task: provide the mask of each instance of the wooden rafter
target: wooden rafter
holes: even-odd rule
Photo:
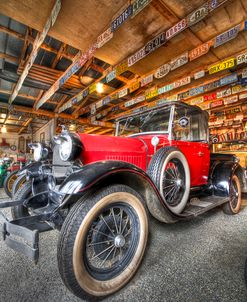
[[[0,58],[1,58],[5,59],[14,63],[18,63],[19,59],[18,58],[4,53],[0,52]]]
[[[55,68],[57,64],[61,58],[63,53],[64,53],[67,46],[65,43],[62,43],[54,60],[52,63],[52,64],[51,68]]]
[[[21,54],[19,61],[19,65],[23,65],[25,61],[27,53],[27,51],[29,43],[28,38],[31,34],[31,29],[28,27],[27,26],[26,30],[23,46]]]
[[[34,61],[38,54],[38,50],[41,45],[43,42],[49,30],[53,25],[56,19],[61,7],[61,0],[56,0],[56,2],[51,12],[50,16],[49,16],[41,33],[38,33],[35,39],[33,44],[33,48],[27,60],[24,65],[24,69],[21,75],[20,76],[18,81],[15,86],[11,95],[10,96],[9,101],[10,105],[14,100],[18,94],[18,93],[21,88],[24,81],[27,76],[30,69],[34,62]]]
[[[18,134],[21,134],[31,122],[32,122],[33,118],[29,118],[26,122],[23,123],[22,127],[19,131]]]

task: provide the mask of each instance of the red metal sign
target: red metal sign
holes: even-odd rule
[[[203,55],[207,54],[210,48],[211,44],[211,42],[207,42],[201,45],[189,52],[189,55],[190,61],[194,60]]]

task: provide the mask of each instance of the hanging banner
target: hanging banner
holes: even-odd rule
[[[188,76],[186,77],[185,77],[176,81],[172,84],[174,84],[174,89],[175,89],[188,84],[191,83],[191,78],[192,77]]]
[[[108,29],[99,36],[98,35],[97,42],[97,48],[100,48],[109,41],[113,38],[113,31],[112,33],[111,28],[108,28]]]
[[[137,81],[133,83],[129,86],[129,93],[131,93],[138,89],[139,89],[140,85],[140,83],[141,82]]]
[[[185,53],[178,57],[172,60],[171,60],[170,64],[171,68],[171,70],[174,70],[184,65],[184,64],[188,63],[188,52]]]
[[[128,67],[132,66],[133,65],[140,60],[146,56],[145,51],[145,47],[144,47],[139,50],[133,55],[128,58]]]
[[[211,45],[211,41],[209,42],[207,42],[197,47],[189,52],[189,57],[191,62],[192,61],[198,58],[199,57],[204,55],[208,53],[209,50]]]
[[[231,68],[235,66],[235,58],[231,58],[229,59],[224,61],[220,63],[213,65],[209,67],[209,74],[213,74],[221,71],[227,69]]]
[[[187,27],[187,20],[185,19],[183,19],[180,21],[172,27],[166,31],[166,39],[168,40],[170,39],[182,31]]]
[[[127,88],[120,90],[118,93],[118,98],[121,98],[127,95],[128,93],[128,88]]]
[[[152,0],[135,0],[137,1],[133,2],[133,13],[131,18],[133,18],[135,16],[148,5],[151,1]]]
[[[161,33],[151,40],[145,45],[145,54],[146,56],[158,48],[166,42],[165,33],[166,32],[163,32]]]
[[[220,85],[222,86],[233,83],[237,81],[238,81],[238,77],[237,74],[234,74],[230,75],[220,79]]]
[[[170,64],[165,64],[163,65],[157,69],[154,75],[154,77],[160,79],[158,78],[163,78],[165,76],[170,72],[171,68]]]
[[[129,5],[116,19],[112,21],[111,28],[112,32],[116,31],[132,14],[133,10],[131,9],[133,8],[132,5]]]
[[[203,70],[201,71],[199,71],[194,74],[194,78],[195,80],[201,78],[205,76],[205,71]]]
[[[238,95],[234,95],[236,96],[229,97],[224,99],[224,105],[228,105],[234,103],[238,101]]]
[[[146,77],[141,79],[141,87],[142,87],[152,82],[153,80],[153,74],[147,76]]]
[[[118,76],[122,74],[123,73],[128,70],[128,62],[127,60],[123,62],[116,66],[116,76]]]
[[[237,65],[245,63],[247,63],[247,52],[242,54],[241,54],[237,56]]]
[[[189,27],[197,23],[203,19],[208,15],[208,3],[206,3],[199,8],[194,11],[187,17],[188,27]]]
[[[240,24],[236,26],[235,26],[227,31],[219,35],[215,38],[214,47],[215,48],[226,43],[227,42],[237,37],[238,34],[241,26]]]

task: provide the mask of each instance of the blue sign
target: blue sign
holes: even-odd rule
[[[111,25],[112,32],[116,31],[118,27],[119,27],[132,15],[133,11],[133,7],[134,6],[130,5],[114,20],[113,21]]]
[[[226,43],[227,42],[233,39],[237,36],[240,29],[240,25],[237,25],[227,31],[219,35],[215,38],[214,48],[215,48]]]
[[[247,83],[247,78],[241,78],[241,83],[242,85],[246,85]]]
[[[222,86],[233,83],[237,81],[238,81],[238,77],[237,74],[233,74],[228,76],[227,76],[221,79],[220,80],[220,86]]]
[[[194,88],[189,91],[190,96],[194,96],[200,94],[204,92],[204,86],[202,86]]]

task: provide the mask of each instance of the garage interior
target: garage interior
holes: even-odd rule
[[[0,159],[10,158],[13,163],[32,160],[33,154],[28,144],[32,142],[51,143],[53,137],[61,133],[63,124],[70,132],[107,136],[114,136],[116,129],[114,121],[120,117],[159,107],[170,101],[181,102],[197,106],[209,113],[210,148],[213,152],[236,154],[246,174],[247,167],[247,0],[193,0],[189,1],[175,0],[154,0],[138,1],[142,4],[129,14],[129,6],[136,1],[112,0],[91,1],[69,0],[39,1],[9,0],[0,2]],[[227,217],[218,208],[192,221],[167,226],[151,219],[150,242],[142,265],[132,281],[119,292],[104,301],[209,301],[246,301],[247,293],[244,282],[244,263],[247,256],[246,223],[246,195],[243,195],[243,209],[237,216]],[[17,257],[14,252],[1,245],[0,252],[0,301],[81,301],[67,290],[58,276],[55,252],[58,233],[41,235],[41,260],[36,267],[23,256]],[[0,199],[6,198],[4,191],[0,189]],[[200,14],[192,14],[197,10]]]

